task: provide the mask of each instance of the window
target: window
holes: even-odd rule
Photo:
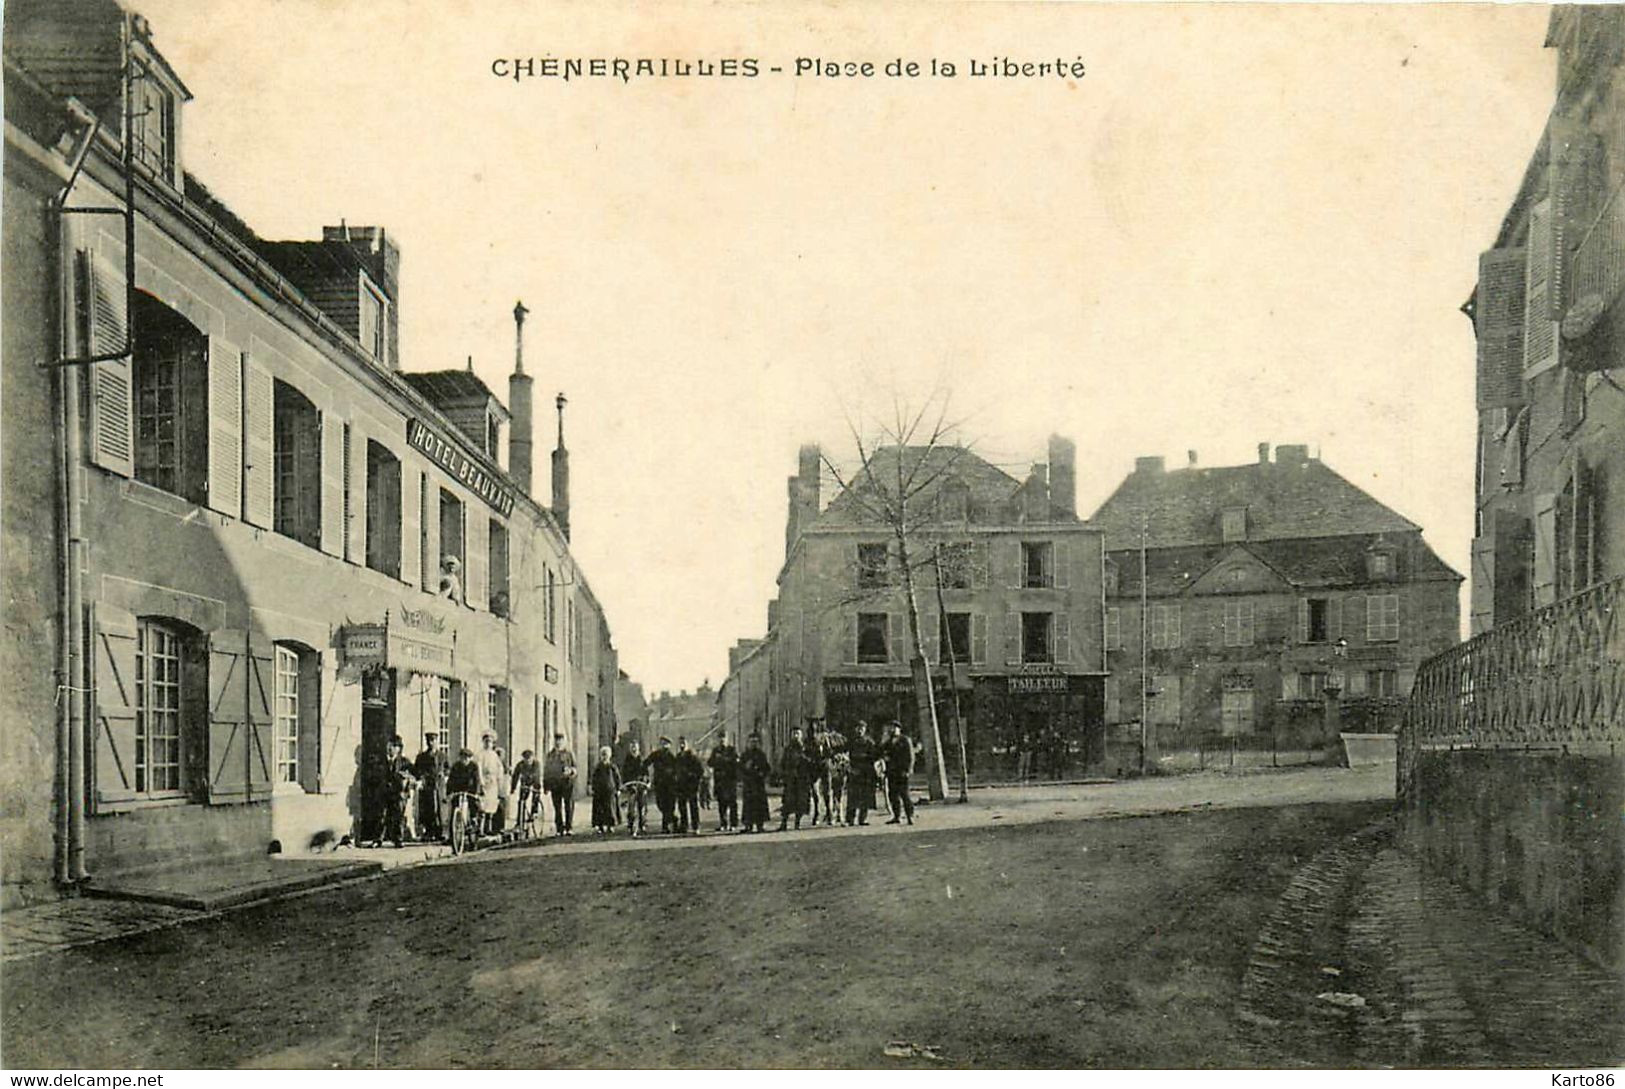
[[[888,613],[859,613],[857,620],[857,662],[866,664],[883,663],[889,661],[888,644]]]
[[[1254,692],[1253,679],[1249,676],[1226,676],[1222,682],[1221,705],[1221,730],[1224,735],[1233,736],[1252,732],[1254,728]]]
[[[1323,697],[1328,675],[1324,672],[1299,672],[1297,679],[1297,699],[1319,699]]]
[[[135,479],[200,504],[206,500],[209,441],[207,339],[187,320],[152,297],[138,291],[134,313],[133,389],[135,404],[135,444],[134,471]]]
[[[1397,671],[1393,669],[1374,669],[1365,672],[1366,693],[1375,698],[1394,698],[1400,696]]]
[[[544,628],[546,640],[550,643],[556,645],[557,640],[556,621],[556,598],[557,584],[555,572],[550,566],[545,568]]]
[[[1246,507],[1224,508],[1221,519],[1222,538],[1224,542],[1244,541],[1247,537],[1247,512]]]
[[[179,631],[154,621],[144,621],[137,628],[136,667],[136,736],[134,753],[135,791],[140,794],[174,793],[181,790],[183,781],[182,743],[183,637]]]
[[[889,555],[888,546],[884,544],[858,544],[857,549],[858,575],[858,586],[863,587],[877,587],[886,585],[888,578]]]
[[[970,589],[973,583],[973,552],[970,542],[952,542],[940,546],[940,571],[941,583],[944,589]]]
[[[1371,595],[1367,600],[1367,640],[1373,642],[1393,642],[1399,640],[1399,599],[1397,594]]]
[[[1175,649],[1181,647],[1181,616],[1179,604],[1165,605],[1151,605],[1150,645],[1154,649]]]
[[[1109,607],[1105,610],[1104,631],[1104,637],[1106,649],[1111,650],[1120,649],[1122,645],[1121,630],[1121,616],[1120,609],[1116,607]]]
[[[386,362],[385,323],[384,316],[387,304],[379,293],[369,284],[363,282],[361,286],[358,339],[373,358],[381,362]]]
[[[489,521],[488,542],[489,605],[491,613],[500,617],[509,617],[510,595],[509,544],[505,524],[494,518]]]
[[[1329,601],[1325,599],[1308,599],[1305,603],[1305,612],[1304,641],[1314,643],[1326,642],[1329,638]]]
[[[486,442],[486,452],[494,462],[498,460],[500,444],[500,424],[494,415],[487,417]]]
[[[1395,576],[1395,557],[1391,552],[1383,551],[1370,553],[1368,557],[1368,566],[1369,576],[1373,579],[1389,579]]]
[[[1104,564],[1104,593],[1108,596],[1115,596],[1119,590],[1119,575],[1116,562],[1108,558]]]
[[[1053,545],[1048,542],[1021,542],[1022,586],[1029,588],[1046,588],[1054,585]]]
[[[301,715],[300,664],[298,652],[279,644],[275,649],[273,769],[273,782],[300,783],[300,729]]]
[[[967,612],[951,612],[943,614],[941,621],[940,643],[942,659],[946,661],[950,653],[954,662],[962,665],[971,661],[971,614]]]
[[[1022,654],[1021,659],[1023,663],[1045,663],[1054,661],[1054,652],[1052,640],[1053,614],[1046,612],[1023,612],[1021,626],[1022,638]]]
[[[1254,642],[1254,602],[1244,601],[1226,601],[1223,606],[1223,630],[1224,646],[1229,647],[1253,646]]]
[[[341,446],[342,452],[342,492],[343,558],[353,561],[351,524],[353,512],[352,451],[352,427],[346,421],[343,425]]]
[[[440,737],[449,752],[455,757],[456,751],[467,743],[463,735],[463,705],[461,683],[439,677],[437,693],[437,721]]]
[[[133,156],[166,181],[173,183],[175,171],[176,107],[174,94],[153,75],[150,62],[141,66],[142,72],[132,85],[133,141]]]
[[[321,532],[321,418],[315,406],[297,389],[277,379],[274,383],[273,404],[273,513],[274,531],[312,547],[319,547]]]
[[[396,578],[400,577],[402,516],[401,499],[401,463],[388,448],[368,439],[367,450],[366,530],[366,566]]]
[[[463,504],[454,494],[442,488],[439,494],[440,540],[440,557],[443,575],[447,560],[455,560],[457,569],[456,592],[452,595],[454,600],[461,602],[465,600],[462,590],[465,573],[463,566],[465,533]]]
[[[488,727],[497,737],[496,745],[504,750],[510,764],[515,763],[515,755],[512,750],[511,723],[511,691],[503,686],[492,685],[487,687],[486,702],[486,719]]]
[[[430,557],[430,536],[428,512],[428,473],[419,473],[418,481],[419,570],[423,588],[432,592],[438,586],[438,573],[433,570]]]

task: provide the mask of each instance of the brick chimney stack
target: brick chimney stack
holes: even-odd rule
[[[533,380],[523,370],[523,324],[528,311],[521,301],[516,303],[513,311],[516,328],[515,368],[509,379],[509,406],[512,418],[509,442],[509,472],[518,488],[527,495],[531,494],[533,475]]]
[[[1076,518],[1076,447],[1071,440],[1058,435],[1051,435],[1048,441],[1048,463],[1050,503],[1057,516],[1068,519]]]
[[[788,512],[785,547],[787,557],[801,532],[817,518],[821,505],[821,448],[816,444],[803,444],[798,453],[798,473],[788,479]]]
[[[564,410],[568,400],[561,391],[555,399],[558,421],[557,445],[552,454],[552,512],[566,540],[570,540],[569,460],[564,438]]]

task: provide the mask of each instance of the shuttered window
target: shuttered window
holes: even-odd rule
[[[245,405],[245,361],[239,349],[218,337],[209,337],[207,346],[209,394],[208,404],[207,505],[212,509],[235,518],[244,517],[244,422],[250,424],[248,456],[256,474],[249,482],[269,488],[272,463],[270,444],[271,414],[269,376],[262,368],[251,368]],[[268,494],[262,509],[253,510],[264,517],[250,519],[260,526],[270,526],[270,511]]]
[[[91,460],[98,466],[127,477],[134,475],[132,360],[126,358],[92,365],[90,376],[90,428]],[[127,346],[126,284],[123,276],[112,263],[88,251],[80,251],[77,267],[79,283],[81,355],[102,355],[123,351]]]
[[[1476,405],[1480,411],[1522,405],[1526,398],[1523,376],[1527,261],[1527,251],[1522,247],[1487,251],[1480,256],[1478,285],[1474,309],[1474,320],[1477,343]]]
[[[366,566],[396,578],[401,576],[401,463],[388,448],[377,442],[368,439],[366,470]]]
[[[1554,246],[1552,212],[1549,200],[1543,200],[1534,205],[1530,213],[1529,240],[1526,253],[1526,286],[1524,333],[1524,379],[1530,379],[1558,362],[1557,324],[1550,316],[1552,304],[1550,277]]]
[[[274,530],[278,533],[312,547],[320,547],[322,540],[322,438],[321,415],[309,399],[291,385],[276,380],[273,385],[273,423],[272,451],[274,471],[272,477]]]
[[[134,769],[136,793],[152,795],[179,792],[183,787],[182,715],[183,657],[183,636],[178,630],[155,621],[145,621],[138,627],[136,654],[136,702]]]
[[[888,641],[889,629],[889,618],[887,613],[858,613],[855,637],[857,662],[865,664],[885,663],[889,661]]]

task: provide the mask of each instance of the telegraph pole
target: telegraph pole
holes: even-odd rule
[[[947,610],[943,594],[940,543],[933,548],[933,560],[936,578],[936,589],[942,626],[939,635],[948,636],[944,641],[948,666],[948,675],[952,701],[953,724],[958,741],[961,770],[959,800],[962,804],[968,801],[968,773],[967,746],[958,693],[956,665],[957,657],[953,646],[952,633],[947,623]]]
[[[1141,603],[1140,626],[1140,771],[1143,775],[1146,769],[1149,729],[1149,710],[1150,678],[1148,668],[1148,633],[1149,629],[1147,567],[1148,514],[1142,513],[1140,548],[1140,593]]]

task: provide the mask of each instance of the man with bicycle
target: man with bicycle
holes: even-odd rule
[[[529,824],[534,820],[540,805],[543,778],[541,763],[535,759],[533,750],[526,749],[522,752],[520,761],[515,764],[511,777],[510,791],[517,799],[516,825],[524,832]]]

